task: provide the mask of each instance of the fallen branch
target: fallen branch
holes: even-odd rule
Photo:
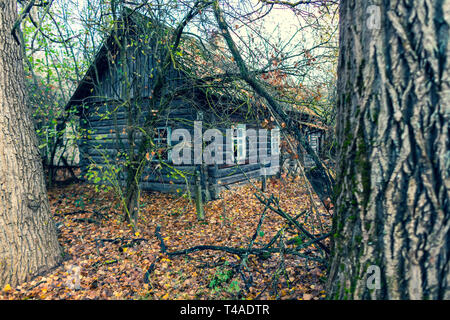
[[[283,122],[287,124],[287,129],[293,133],[303,148],[311,157],[324,179],[326,194],[331,197],[332,190],[332,186],[334,183],[334,179],[329,173],[326,167],[312,148],[309,143],[305,138],[299,127],[292,123],[290,117],[282,106],[266,89],[263,84],[259,82],[248,68],[239,51],[230,33],[229,28],[218,2],[215,2],[213,6],[212,6],[218,26],[230,52],[233,57],[242,79],[260,96],[266,100],[273,114],[277,115]]]
[[[72,221],[75,222],[82,222],[93,223],[98,225],[102,224],[100,222],[94,219],[90,218],[73,218]]]
[[[261,227],[267,212],[268,206],[266,205],[262,213],[255,231],[247,248],[247,251],[242,258],[240,263],[237,269],[237,271],[241,276],[244,283],[247,291],[248,293],[252,284],[253,280],[252,276],[248,277],[246,277],[243,271],[243,268],[246,267],[247,262],[249,253],[253,248],[254,243],[257,237],[260,232]]]
[[[137,243],[138,244],[143,241],[148,241],[148,239],[142,238],[134,238],[136,239],[129,238],[125,238],[121,237],[123,238],[105,239],[98,238],[94,239],[97,248],[99,243],[103,246],[105,242],[107,242],[115,244],[121,244],[121,247],[130,247]]]
[[[262,248],[251,248],[250,250],[247,248],[236,248],[223,246],[207,245],[200,245],[196,246],[186,249],[175,251],[168,251],[163,239],[160,233],[160,227],[158,226],[155,232],[156,237],[160,240],[161,252],[168,255],[169,257],[181,255],[185,255],[196,252],[206,250],[217,251],[221,251],[236,255],[237,255],[241,258],[245,255],[253,254],[264,258],[265,255],[273,253],[279,252],[279,248],[270,248],[266,247]],[[295,250],[290,249],[285,251],[288,254],[292,254],[306,259],[323,263],[324,261],[323,259],[315,257],[311,257],[300,253]]]
[[[72,215],[80,214],[89,213],[89,211],[83,210],[78,210],[76,211],[67,212],[61,213],[55,213],[54,216],[65,217],[63,216]]]
[[[306,230],[299,222],[295,220],[288,214],[281,209],[277,203],[270,198],[267,201],[267,202],[262,199],[259,195],[255,193],[255,195],[259,201],[269,207],[272,211],[276,213],[285,219],[291,224],[295,226],[295,227],[309,238],[312,240],[314,240],[314,244],[317,244],[326,254],[330,254],[330,250],[313,235]],[[276,204],[276,208],[271,205],[271,203]]]
[[[96,268],[103,265],[108,265],[113,264],[118,262],[118,260],[114,259],[110,260],[102,261],[98,261],[92,265],[92,267]]]
[[[156,228],[155,233],[156,236],[160,242],[161,251],[162,253],[166,253],[167,252],[167,248],[164,243],[163,239],[160,233],[160,230],[161,228],[159,224]]]

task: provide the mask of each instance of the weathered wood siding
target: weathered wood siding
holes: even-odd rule
[[[149,112],[153,112],[151,106],[153,81],[156,76],[155,70],[161,53],[157,43],[143,31],[139,32],[130,28],[127,40],[122,38],[124,50],[121,54],[112,40],[106,41],[101,53],[88,71],[89,79],[85,88],[78,89],[74,95],[76,101],[83,101],[84,105],[79,106],[80,122],[84,135],[79,142],[80,158],[80,165],[83,175],[87,173],[91,164],[102,167],[123,165],[126,157],[122,154],[131,150],[128,136],[131,128],[135,129],[135,143],[139,145],[141,132],[137,128],[142,125]],[[181,72],[172,67],[167,76],[164,94],[172,99],[166,108],[159,111],[154,127],[170,127],[174,129],[184,128],[189,130],[193,139],[193,124],[198,118],[201,111],[205,130],[210,127],[221,130],[224,134],[231,124],[242,123],[249,124],[248,116],[235,111],[237,107],[228,105],[232,99],[222,96],[206,95],[193,87],[188,78]],[[142,190],[155,190],[165,192],[183,192],[194,187],[196,170],[202,170],[202,187],[212,198],[217,197],[220,190],[231,184],[243,182],[248,178],[257,178],[260,174],[260,164],[224,165],[213,165],[205,167],[194,165],[175,166],[171,169],[172,164],[152,162],[145,168],[141,181]],[[270,155],[270,138],[266,145],[258,147]],[[121,173],[119,179],[121,183],[125,182],[126,177]],[[183,176],[174,174],[178,169]],[[249,141],[246,142],[248,156]],[[254,122],[252,128],[259,128]],[[225,150],[224,157],[226,152],[233,152],[233,150]],[[220,124],[216,119],[220,116]],[[97,172],[102,171],[97,167]]]

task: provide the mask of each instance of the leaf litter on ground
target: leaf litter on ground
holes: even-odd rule
[[[232,271],[241,263],[241,256],[221,251],[203,250],[184,255],[170,257],[166,254],[161,253],[161,243],[155,235],[156,228],[160,225],[161,236],[169,252],[190,248],[199,245],[211,245],[238,248],[247,248],[258,224],[264,205],[254,196],[255,190],[252,184],[237,186],[223,192],[220,199],[208,202],[204,206],[206,221],[198,222],[195,210],[195,204],[184,197],[153,192],[142,194],[140,217],[135,230],[123,220],[120,207],[112,192],[96,191],[94,186],[86,184],[76,184],[49,190],[49,199],[60,242],[64,253],[63,262],[53,270],[16,287],[8,285],[0,289],[0,299],[249,299],[289,299],[308,300],[325,298],[324,283],[326,266],[322,263],[292,255],[282,255],[276,252],[268,256],[249,255],[242,273],[253,281],[247,289],[241,274]],[[280,207],[293,217],[305,210],[312,211],[311,200],[300,178],[292,180],[270,178],[265,195],[275,194],[279,199]],[[286,221],[272,212],[268,212],[254,243],[254,248],[260,248],[271,240],[283,227],[287,230],[283,234],[284,243],[298,244],[305,240],[294,230],[287,228]],[[323,208],[318,211],[298,219],[310,233],[320,233],[319,223],[329,232],[332,218]],[[298,252],[318,257],[322,254],[312,245]],[[321,208],[317,197],[315,208]],[[327,238],[324,243],[329,246]]]

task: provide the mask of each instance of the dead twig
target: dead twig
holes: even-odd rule
[[[278,203],[271,198],[267,199],[267,201],[264,201],[259,195],[255,193],[255,195],[260,202],[268,206],[271,210],[279,215],[285,219],[291,224],[295,226],[295,227],[309,238],[312,240],[316,240],[313,243],[318,245],[320,249],[321,249],[328,255],[330,254],[330,250],[321,242],[315,236],[310,233],[297,221],[293,219],[290,215],[285,212],[280,208]],[[272,206],[273,203],[276,207]]]

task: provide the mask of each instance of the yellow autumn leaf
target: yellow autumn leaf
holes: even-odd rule
[[[169,296],[169,293],[166,293],[162,298],[163,300],[167,300]]]
[[[7,283],[3,289],[3,292],[8,292],[12,290],[11,286],[8,284]]]
[[[136,232],[135,235],[137,237],[141,236],[140,235],[140,232]]]

